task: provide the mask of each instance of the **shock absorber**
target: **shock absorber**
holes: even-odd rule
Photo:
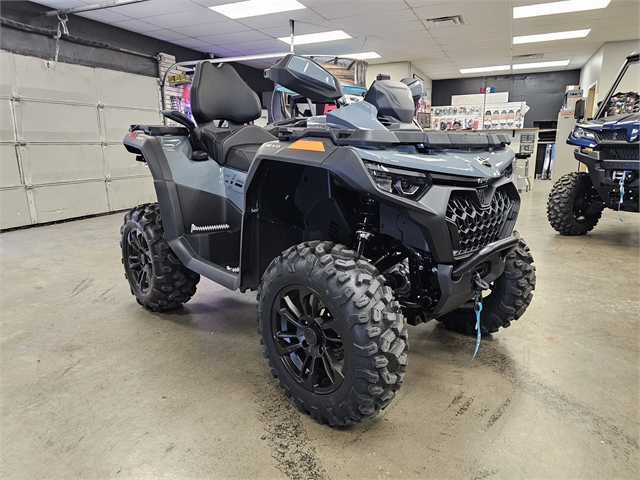
[[[367,242],[373,238],[374,234],[372,230],[376,223],[378,212],[378,203],[372,198],[362,196],[364,197],[360,197],[360,220],[357,227],[356,233],[357,245],[356,249],[359,255],[363,255]]]

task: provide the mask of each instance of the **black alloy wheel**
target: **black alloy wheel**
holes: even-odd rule
[[[139,304],[152,311],[164,311],[176,308],[189,301],[196,292],[196,286],[200,278],[198,274],[185,267],[169,246],[165,236],[158,204],[146,204],[134,208],[125,215],[121,233],[122,262],[131,291]]]
[[[133,285],[140,293],[144,294],[148,293],[150,286],[150,279],[153,273],[152,268],[151,252],[142,232],[134,224],[126,233],[126,239],[123,245],[124,261],[126,272],[134,285]]]
[[[333,392],[341,385],[344,378],[344,347],[341,332],[344,325],[337,321],[315,291],[303,285],[293,285],[285,288],[277,295],[272,310],[272,329],[274,341],[280,360],[295,380],[310,393],[325,394]]]

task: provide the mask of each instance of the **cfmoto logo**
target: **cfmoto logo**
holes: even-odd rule
[[[474,158],[476,160],[486,167],[491,168],[492,166],[490,162],[485,158],[479,156]]]

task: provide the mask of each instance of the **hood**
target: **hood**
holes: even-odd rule
[[[638,132],[640,129],[640,112],[636,113],[630,113],[622,114],[606,117],[599,119],[582,122],[576,125],[576,127],[598,132],[606,130],[626,130],[626,141],[630,142],[638,140]]]
[[[617,127],[634,125],[637,128],[640,123],[640,112],[628,113],[605,117],[595,120],[591,120],[579,123],[577,126],[583,128],[596,130],[605,129],[612,129]]]
[[[447,150],[430,154],[406,153],[396,149],[376,150],[355,147],[351,147],[360,155],[362,159],[390,166],[412,170],[487,179],[501,177],[504,170],[513,162],[514,152],[508,148],[501,149],[490,152],[486,150],[465,151],[461,150]]]

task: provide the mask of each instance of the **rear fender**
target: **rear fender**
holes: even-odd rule
[[[221,170],[217,165],[209,165],[207,176],[201,175],[209,162],[194,162],[190,160],[191,148],[187,137],[156,137],[134,131],[126,136],[123,143],[128,151],[143,156],[151,172],[160,210],[166,239],[170,247],[186,267],[232,290],[236,290],[240,284],[240,276],[209,261],[196,253],[185,237],[191,232],[185,231],[185,223],[208,211],[219,210],[226,216],[236,217],[239,223],[242,215],[239,209],[234,214],[234,207],[226,200],[223,174],[218,175],[217,183],[210,182],[216,171]],[[192,207],[181,205],[180,188],[195,195],[204,195],[211,199],[219,199],[222,204],[208,209],[202,209],[203,200],[195,201]],[[175,168],[175,162],[180,165],[188,163],[187,168]],[[183,218],[185,212],[190,218]]]

